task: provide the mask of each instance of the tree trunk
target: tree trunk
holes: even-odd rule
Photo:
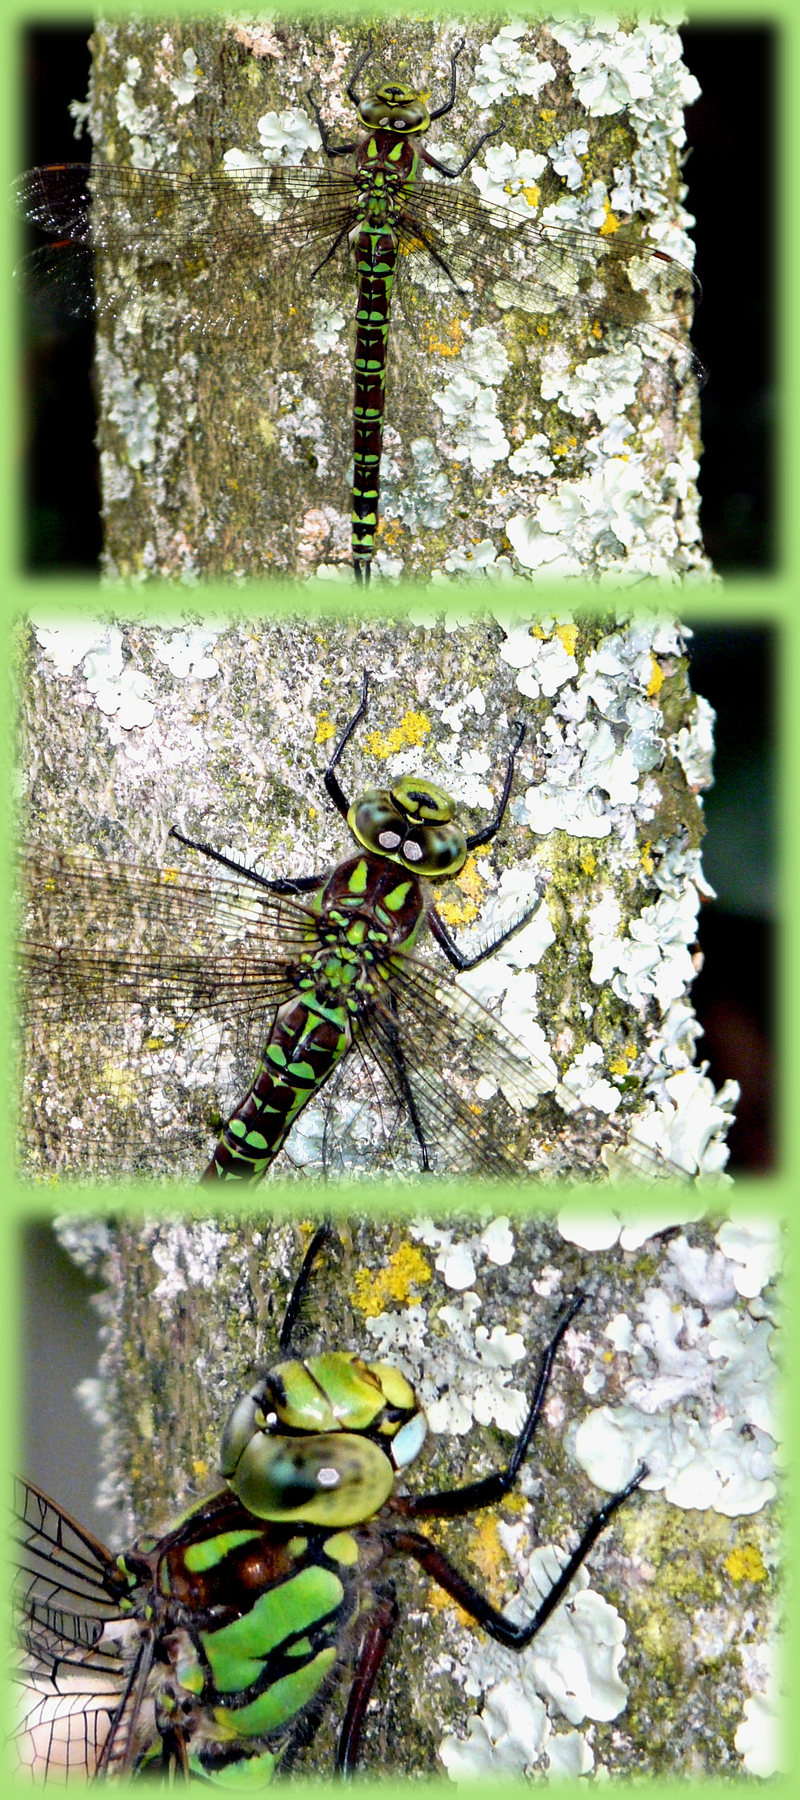
[[[690,292],[646,334],[583,310],[568,319],[509,311],[486,297],[506,246],[498,234],[470,304],[453,288],[435,295],[428,311],[399,279],[390,330],[387,419],[375,574],[387,580],[574,576],[616,583],[704,571],[694,485],[698,445],[695,383],[671,333],[686,327]],[[261,306],[240,337],[236,293],[228,294],[230,336],[171,330],[130,304],[132,268],[97,270],[102,302],[115,289],[118,309],[101,317],[98,342],[106,574],[127,579],[248,578],[264,574],[350,580],[349,468],[352,461],[352,318],[356,285],[340,295],[327,265],[313,282],[293,275],[265,243]],[[661,25],[553,21],[511,25],[479,19],[466,26],[455,109],[433,128],[431,152],[453,165],[487,132],[495,133],[474,166],[492,199],[504,203],[511,182],[531,206],[558,206],[558,219],[586,231],[612,230],[625,212],[640,212],[660,247],[684,262],[691,249],[682,233],[681,112],[694,87],[675,54],[678,34]],[[338,143],[359,135],[344,88],[371,32],[372,52],[359,92],[382,72],[431,89],[433,106],[443,104],[462,25],[445,20],[274,21],[181,17],[106,21],[97,26],[90,126],[99,160],[159,171],[222,175],[228,151],[254,164],[298,157],[313,136],[313,99]],[[184,310],[216,281],[219,253],[200,247]],[[476,198],[471,169],[460,185]],[[143,208],[143,243],[154,224]]]

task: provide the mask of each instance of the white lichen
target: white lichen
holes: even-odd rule
[[[630,1333],[621,1318],[608,1334],[616,1350],[627,1357],[631,1371],[621,1384],[625,1404],[594,1410],[570,1434],[572,1453],[596,1485],[614,1492],[643,1461],[649,1469],[644,1485],[681,1507],[712,1508],[731,1518],[760,1510],[775,1494],[774,1466],[780,1427],[775,1405],[777,1373],[773,1357],[774,1326],[771,1317],[756,1315],[736,1302],[740,1268],[723,1251],[730,1225],[723,1225],[717,1233],[718,1250],[712,1254],[689,1246],[682,1236],[668,1246],[659,1287],[647,1290],[638,1308],[638,1322]],[[587,1379],[587,1393],[599,1394],[609,1370],[601,1357]],[[772,1227],[768,1255],[761,1263],[762,1282],[767,1280],[776,1266],[777,1234]]]

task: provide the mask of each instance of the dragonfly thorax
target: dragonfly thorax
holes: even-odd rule
[[[430,116],[426,103],[427,96],[405,84],[389,81],[366,97],[358,104],[358,115],[362,123],[372,129],[391,132],[403,136],[426,132],[430,124]]]
[[[410,776],[401,778],[391,789],[370,789],[352,804],[348,812],[348,824],[358,842],[376,854],[397,862],[416,874],[438,879],[457,873],[466,860],[467,847],[465,835],[453,819],[456,804],[445,791],[420,777]]]

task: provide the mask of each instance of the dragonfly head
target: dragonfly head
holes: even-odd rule
[[[347,817],[349,826],[356,839],[364,848],[398,863],[413,873],[435,879],[442,879],[458,872],[466,860],[467,848],[465,835],[454,821],[455,802],[443,789],[420,777],[406,776],[397,781],[391,789],[369,789],[350,806]]]
[[[402,136],[424,133],[430,125],[430,115],[426,103],[428,96],[402,83],[389,80],[358,103],[358,115],[362,123],[372,130],[383,130]]]
[[[220,1468],[244,1505],[258,1518],[341,1526],[360,1522],[377,1512],[391,1493],[397,1474],[417,1456],[425,1437],[425,1419],[412,1388],[400,1371],[385,1362],[367,1363],[351,1353],[329,1352],[303,1360],[290,1360],[277,1365],[238,1402],[222,1436]]]

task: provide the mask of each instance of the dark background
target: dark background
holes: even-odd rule
[[[766,26],[685,27],[682,31],[685,60],[704,90],[701,98],[688,112],[687,209],[696,216],[697,273],[704,290],[692,337],[709,377],[701,398],[704,451],[700,481],[704,542],[717,571],[726,576],[766,573],[775,568],[773,300],[775,67],[780,30]],[[29,395],[24,484],[26,500],[23,564],[31,572],[95,572],[100,548],[91,376],[92,332],[88,325],[65,332],[51,317],[34,336],[27,314],[24,323]],[[29,29],[22,37],[24,91],[29,101],[24,164],[89,159],[90,139],[75,140],[67,104],[87,97],[89,21],[83,27]]]

